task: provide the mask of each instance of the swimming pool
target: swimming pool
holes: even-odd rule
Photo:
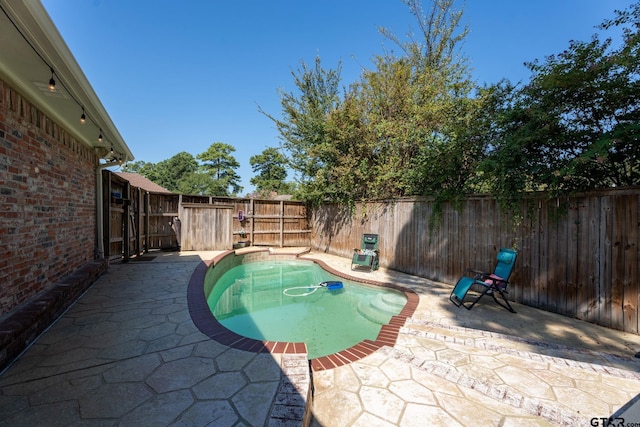
[[[238,251],[226,251],[218,254],[213,259],[204,261],[197,265],[190,278],[187,289],[187,302],[191,320],[200,332],[220,344],[230,348],[257,353],[268,352],[274,354],[283,354],[302,353],[308,356],[307,345],[303,342],[279,341],[250,338],[236,333],[223,326],[213,314],[206,300],[220,277],[230,269],[236,266],[258,261],[303,260],[314,262],[333,275],[349,281],[354,281],[380,288],[396,289],[407,298],[407,302],[398,315],[393,316],[390,321],[382,326],[375,340],[366,339],[351,347],[330,355],[309,359],[312,371],[331,369],[359,360],[372,354],[384,346],[394,346],[406,320],[412,316],[421,301],[418,294],[408,287],[395,283],[375,281],[371,275],[353,277],[347,265],[342,271],[325,262],[322,254],[315,254],[304,248],[295,248],[276,250],[269,248],[249,248]]]
[[[316,358],[336,353],[353,346],[364,340],[375,340],[384,325],[401,312],[407,301],[405,294],[396,290],[370,286],[333,275],[312,261],[294,260],[270,260],[245,263],[231,267],[218,277],[207,278],[204,289],[208,289],[207,302],[214,316],[223,326],[240,335],[258,340],[285,342],[302,342],[306,344],[309,358]],[[317,287],[322,282],[339,280],[342,287]]]

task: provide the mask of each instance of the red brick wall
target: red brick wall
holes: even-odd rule
[[[99,161],[92,149],[79,142],[36,108],[26,98],[0,79],[0,316],[49,287],[54,283],[94,258],[95,236],[95,168]]]

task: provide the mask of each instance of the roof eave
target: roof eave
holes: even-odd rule
[[[18,2],[0,0],[0,4],[29,41],[29,44],[12,25],[1,25],[5,28],[0,39],[0,50],[4,50],[2,44],[7,43],[4,49],[7,54],[0,56],[0,74],[25,95],[40,109],[68,131],[77,139],[90,147],[97,149],[101,147],[108,156],[111,146],[123,161],[133,160],[134,156],[115,125],[65,42],[39,0],[25,0]],[[66,91],[66,100],[62,96],[54,97],[42,92],[35,83],[47,83],[50,76],[49,66],[54,70],[60,90]],[[81,124],[79,120],[83,108],[90,123]],[[6,17],[0,11],[0,23],[4,24]],[[104,141],[99,142],[97,138],[101,132]]]

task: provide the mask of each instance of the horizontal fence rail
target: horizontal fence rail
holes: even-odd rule
[[[396,200],[388,203],[368,203],[358,205],[354,216],[337,205],[325,205],[313,211],[311,226],[314,231],[311,242],[312,248],[350,258],[354,249],[359,247],[364,233],[380,234],[380,264],[385,267],[442,282],[454,284],[468,267],[492,272],[495,265],[495,258],[500,247],[515,247],[519,252],[512,278],[509,297],[513,301],[620,330],[639,334],[639,302],[640,284],[639,269],[640,187],[595,192],[567,199],[549,199],[541,195],[527,199],[519,212],[502,212],[495,200],[489,197],[469,197],[457,207],[445,205],[439,215],[434,215],[434,201],[423,199]]]

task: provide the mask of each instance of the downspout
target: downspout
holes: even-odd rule
[[[95,252],[95,258],[99,260],[104,259],[104,206],[103,187],[102,170],[119,163],[118,161],[114,159],[110,162],[96,165],[96,226],[97,228]]]

